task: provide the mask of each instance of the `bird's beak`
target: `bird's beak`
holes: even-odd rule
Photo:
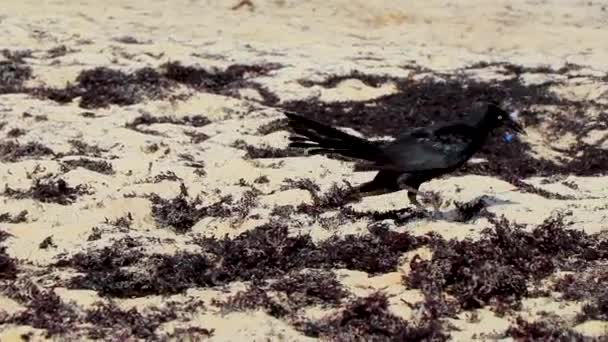
[[[519,112],[515,111],[510,113],[509,114],[507,122],[507,126],[512,129],[518,133],[525,135],[526,135],[526,133],[519,121],[518,116]]]

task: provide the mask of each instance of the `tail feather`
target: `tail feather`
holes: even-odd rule
[[[378,144],[341,131],[335,128],[292,113],[285,113],[289,120],[288,121],[290,127],[297,136],[290,137],[289,147],[306,148],[310,154],[329,154],[334,153],[353,158],[374,161],[380,161],[383,157],[383,152]]]
[[[290,136],[289,139],[290,141],[295,142],[305,142],[309,140],[308,138],[300,136]]]
[[[345,149],[337,149],[319,148],[313,148],[309,150],[308,149],[309,154],[319,154],[338,153],[349,153],[349,151]]]
[[[315,132],[320,135],[342,140],[347,141],[357,142],[366,141],[365,139],[362,139],[341,131],[332,127],[298,115],[291,113],[284,113],[290,120],[290,124],[294,129],[301,128]]]
[[[306,142],[294,142],[289,144],[290,147],[301,148],[316,148],[320,146],[320,145],[316,143]]]

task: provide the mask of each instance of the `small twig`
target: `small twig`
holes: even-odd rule
[[[255,9],[255,5],[253,4],[251,0],[241,0],[240,2],[231,8],[231,10],[237,10],[245,6],[249,7],[250,10],[254,10]]]

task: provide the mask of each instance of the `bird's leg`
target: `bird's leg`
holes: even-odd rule
[[[431,203],[434,209],[434,217],[440,217],[440,208],[441,204],[439,196],[435,194],[426,193],[419,190],[420,183],[414,178],[408,174],[403,174],[397,179],[397,183],[400,189],[407,190],[408,192],[408,198],[412,204],[413,204],[419,209],[426,212],[423,205],[416,199],[417,195],[422,196],[427,202]]]
[[[440,215],[440,208],[443,202],[441,198],[437,192],[428,192],[424,194],[426,198],[433,207],[436,215]]]
[[[433,206],[434,212],[433,217],[441,217],[441,213],[440,209],[441,203],[441,199],[437,193],[429,193],[420,191],[417,189],[407,185],[401,184],[401,188],[408,191],[408,198],[412,204],[414,204],[419,210],[426,211],[424,207],[417,199],[417,194],[423,197]]]
[[[383,178],[377,176],[374,180],[361,184],[352,188],[354,195],[360,198],[360,197],[375,196],[385,194],[391,192],[391,189],[387,188],[380,180]]]
[[[414,204],[419,210],[424,211],[425,211],[425,209],[423,205],[418,201],[416,197],[420,192],[418,191],[410,191],[415,189],[411,188],[411,190],[409,189],[405,189],[408,190],[407,194],[410,201],[410,203]]]

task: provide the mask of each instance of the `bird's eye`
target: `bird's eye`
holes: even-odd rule
[[[501,116],[500,114],[498,117],[498,120],[502,120],[503,118],[502,114]]]

